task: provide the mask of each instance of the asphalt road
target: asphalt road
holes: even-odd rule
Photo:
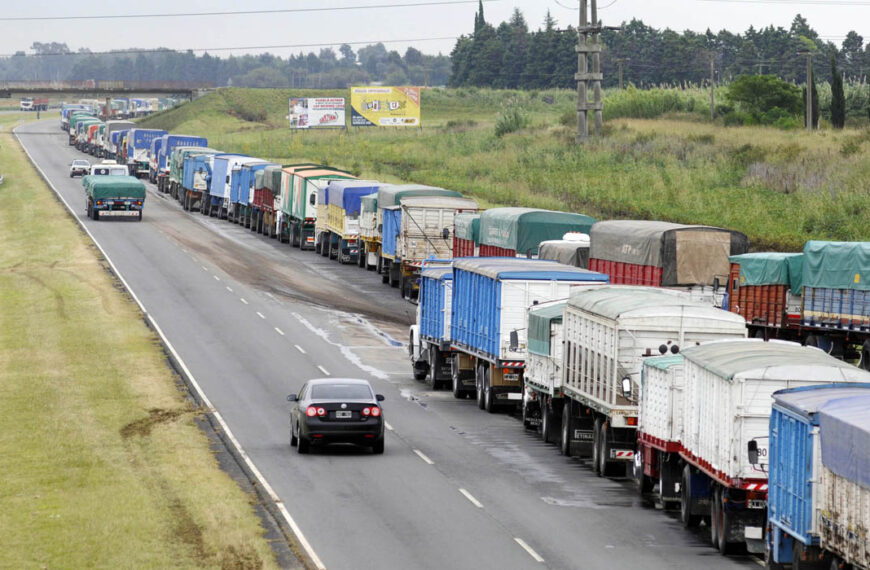
[[[331,569],[629,568],[634,569],[756,568],[760,560],[750,556],[723,558],[710,547],[705,530],[686,532],[673,515],[640,503],[629,482],[596,478],[580,460],[564,458],[510,416],[485,414],[470,400],[456,401],[447,391],[432,392],[412,378],[404,349],[398,345],[416,311],[374,274],[280,244],[233,224],[184,212],[177,203],[150,189],[143,223],[87,220],[81,179],[69,179],[68,163],[82,154],[69,147],[56,119],[18,128],[19,139],[95,237],[159,325],[258,468],[282,500],[325,565]],[[351,447],[336,447],[300,457],[289,444],[286,395],[297,391],[307,377],[367,377],[385,398],[385,416],[390,428],[383,457]]]

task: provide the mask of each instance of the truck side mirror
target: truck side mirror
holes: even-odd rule
[[[714,277],[713,284],[713,291],[717,293],[720,288],[720,281],[718,277]]]
[[[632,392],[632,383],[630,377],[624,377],[621,382],[621,387],[623,398],[630,399]]]
[[[748,457],[750,465],[758,465],[758,445],[756,440],[752,440],[748,442]]]
[[[446,227],[442,229],[442,239],[446,240],[449,238],[450,234],[449,228],[446,228]]]
[[[518,331],[514,330],[510,332],[509,341],[509,348],[511,352],[515,352],[519,349],[519,344]]]

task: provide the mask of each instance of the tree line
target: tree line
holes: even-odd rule
[[[707,82],[710,76],[710,62],[713,61],[717,82],[728,82],[745,74],[771,74],[791,83],[806,83],[806,58],[800,53],[813,52],[816,81],[831,82],[831,57],[835,58],[847,81],[864,82],[870,70],[870,44],[865,46],[863,38],[854,31],[849,32],[839,47],[829,41],[824,41],[799,13],[788,28],[770,26],[759,29],[752,27],[742,34],[726,31],[697,33],[692,31],[676,32],[669,29],[657,30],[636,19],[623,23],[618,30],[606,29],[601,32],[601,63],[604,74],[603,87],[618,86],[618,62],[622,61],[624,82],[640,87]],[[508,20],[496,26],[485,21],[482,1],[474,20],[474,32],[459,38],[451,54],[452,66],[451,85],[522,89],[575,88],[577,28],[559,28],[554,18],[548,13],[542,27],[531,31],[522,13],[518,8]]]
[[[73,53],[65,43],[37,42],[31,46],[32,55],[21,51],[10,57],[0,58],[0,80],[104,80],[171,81],[181,79],[210,83],[216,86],[291,88],[343,88],[351,85],[378,82],[394,85],[447,85],[450,72],[450,58],[445,55],[427,55],[410,46],[403,54],[386,48],[382,43],[366,46],[354,51],[350,45],[341,45],[337,52],[329,47],[318,52],[301,53],[282,58],[268,53],[220,58],[207,53],[198,56],[191,51],[181,52],[167,49],[149,50],[121,50],[104,53],[92,53],[86,48]]]

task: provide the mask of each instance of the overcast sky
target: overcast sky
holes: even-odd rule
[[[458,35],[471,33],[477,3],[443,5],[275,14],[122,19],[39,21],[3,21],[8,18],[84,15],[102,15],[201,12],[411,4],[427,0],[227,0],[151,0],[147,2],[123,2],[100,0],[74,3],[67,0],[38,0],[14,3],[15,9],[0,12],[0,55],[28,49],[33,42],[66,42],[74,51],[84,46],[96,52],[117,48],[152,48],[197,49],[355,42],[372,43],[384,41],[388,48],[403,52],[410,44],[426,53],[449,53]],[[654,27],[696,31],[728,29],[740,33],[753,24],[756,28],[771,25],[788,27],[796,12],[804,15],[821,36],[838,44],[851,28],[866,38],[870,33],[870,2],[855,0],[759,0],[615,0],[598,0],[605,8],[599,13],[606,26],[637,18]],[[484,3],[486,20],[496,24],[508,18],[516,7],[523,12],[532,30],[540,27],[548,8],[561,26],[578,24],[578,0],[497,0]],[[266,50],[281,56],[304,51],[319,51],[317,46],[251,50],[255,54]],[[252,53],[250,49],[212,52],[213,55]]]

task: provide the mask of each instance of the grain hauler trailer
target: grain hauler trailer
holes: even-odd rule
[[[590,239],[588,235],[580,233],[569,233],[564,235],[561,240],[555,240],[545,241],[540,244],[538,258],[557,261],[564,264],[588,269],[589,261]]]
[[[168,134],[166,131],[157,129],[148,129],[134,128],[129,131],[127,137],[127,163],[131,176],[140,177],[149,175],[149,165],[148,154],[150,150],[152,142],[156,139]]]
[[[687,526],[696,526],[702,518],[709,517],[712,544],[724,554],[746,547],[752,553],[764,552],[763,530],[766,525],[769,463],[768,442],[772,395],[776,390],[834,382],[867,381],[868,373],[832,357],[817,349],[783,341],[763,341],[758,338],[707,343],[683,349],[685,382],[683,419],[684,423],[680,455],[683,464],[680,488],[682,522]],[[758,459],[751,463],[747,451],[752,441]]]
[[[452,376],[455,383],[462,384],[467,378],[474,378],[478,406],[490,412],[503,405],[519,406],[523,397],[523,381],[527,346],[526,311],[535,304],[567,299],[571,286],[607,284],[608,275],[564,266],[555,262],[509,258],[463,258],[454,261],[453,292],[451,312],[450,341],[457,353],[453,359]]]
[[[380,235],[377,219],[378,203],[377,194],[361,197],[360,218],[360,249],[358,257],[358,266],[370,271],[377,268],[379,253]]]
[[[355,263],[359,255],[359,245],[361,200],[363,196],[375,195],[383,184],[378,182],[337,180],[329,183],[326,193],[328,197],[327,220],[327,227],[328,237],[324,238],[324,243],[328,244],[328,255],[330,259],[335,259],[342,263]]]
[[[148,155],[149,167],[149,171],[148,175],[149,181],[153,184],[157,184],[158,163],[160,150],[164,141],[164,137],[158,137],[151,142]]]
[[[136,127],[136,124],[130,121],[122,120],[107,120],[106,123],[105,139],[106,143],[105,148],[105,158],[117,160],[117,156],[120,150],[117,146],[117,138],[113,139],[113,133],[119,131],[128,130]]]
[[[480,240],[479,255],[483,257],[490,256],[522,257],[531,258],[537,257],[539,244],[544,241],[559,239],[566,233],[571,232],[588,233],[595,221],[592,217],[581,214],[526,208],[494,208],[481,213],[480,222]]]
[[[181,173],[181,181],[177,191],[182,207],[185,211],[203,210],[203,195],[207,192],[210,179],[210,165],[213,161],[213,156],[219,153],[210,149],[199,147],[192,147],[189,152],[182,152],[177,147],[175,153],[181,153],[178,158],[181,162],[179,169]]]
[[[723,308],[727,280],[730,273],[729,256],[747,253],[749,245],[747,237],[739,232],[712,227],[675,224],[669,222],[624,220],[598,222],[591,228],[590,269],[608,273],[616,284],[638,285],[671,288],[690,292],[693,299]]]
[[[264,169],[255,173],[255,185],[253,207],[253,219],[251,225],[252,231],[273,238],[277,237],[277,214],[278,208],[277,203],[280,197],[282,166],[276,165],[269,165]]]
[[[68,143],[71,147],[75,144],[76,136],[78,129],[78,123],[87,120],[98,120],[93,113],[86,111],[74,111],[70,113],[69,123],[67,128],[68,134]]]
[[[591,458],[593,471],[600,476],[611,475],[621,476],[632,471],[637,444],[638,408],[641,366],[645,357],[660,355],[664,352],[677,353],[685,346],[710,340],[746,337],[745,321],[739,316],[691,301],[686,294],[653,288],[625,286],[611,286],[590,290],[577,290],[571,293],[563,320],[565,347],[562,388],[564,399],[544,400],[542,414],[554,414],[557,424],[561,419],[560,448],[563,454]]]
[[[382,230],[382,255],[390,259],[389,268],[389,284],[394,287],[398,286],[404,299],[412,300],[417,298],[419,285],[418,279],[424,260],[432,258],[452,259],[452,233],[454,216],[461,212],[476,212],[478,207],[477,202],[472,199],[440,196],[413,196],[400,199],[400,205],[389,208],[384,211],[384,222]]]
[[[251,158],[245,155],[226,153],[224,154],[215,155],[212,165],[212,171],[209,192],[209,215],[218,217],[220,219],[226,218],[230,199],[230,190],[233,170],[241,162]]]
[[[316,217],[314,221],[314,235],[315,251],[326,258],[331,256],[333,238],[329,226],[330,198],[330,188],[334,182],[329,180],[324,184],[315,185]],[[352,183],[361,186],[379,186],[383,184],[373,180],[353,180]]]
[[[563,376],[562,372],[564,347],[563,322],[564,311],[567,305],[566,300],[540,304],[529,308],[527,325],[528,337],[528,351],[524,378],[525,388],[523,392],[522,417],[524,428],[540,428],[541,437],[545,443],[555,442],[558,437],[558,423],[553,413],[541,413],[552,408],[555,401],[563,401],[562,384]]]
[[[760,338],[779,338],[779,328],[799,327],[801,318],[803,253],[759,252],[733,256],[729,258],[731,266],[728,288],[729,310],[744,317],[750,330],[750,336]],[[765,329],[771,329],[769,336]]]
[[[233,167],[230,173],[230,196],[227,208],[227,220],[237,224],[243,223],[245,213],[247,210],[252,191],[250,187],[254,181],[248,175],[250,166],[261,164],[268,164],[267,160],[249,157],[237,162]]]
[[[354,178],[352,174],[316,164],[297,164],[282,169],[281,186],[277,224],[279,241],[288,243],[303,250],[316,250],[315,241],[317,210],[317,194],[325,188],[331,180]]]
[[[870,468],[867,451],[870,447],[870,384],[866,383],[844,383],[798,388],[776,392],[770,419],[768,517],[766,540],[767,568],[782,570],[789,563],[795,568],[839,569],[847,567],[866,570],[870,567],[870,551],[867,534],[870,524]],[[760,461],[757,442],[750,454],[750,461]]]
[[[242,168],[242,191],[248,187],[248,193],[247,204],[243,207],[240,218],[239,223],[252,231],[256,231],[256,223],[260,213],[255,201],[257,196],[257,189],[262,190],[262,184],[264,180],[263,174],[266,168],[271,167],[276,167],[280,169],[281,165],[274,163],[259,163],[251,165],[244,165]],[[258,185],[258,174],[259,178],[260,187]]]
[[[178,146],[199,147],[207,147],[207,139],[203,137],[192,136],[188,135],[167,134],[162,136],[157,155],[156,183],[159,191],[163,193],[169,193],[170,158],[173,150]]]
[[[217,154],[219,151],[205,147],[197,146],[176,146],[172,151],[169,157],[168,193],[181,203],[185,194],[183,187],[183,176],[184,162],[186,157],[192,154],[200,154],[204,153],[213,154]]]
[[[410,185],[390,185],[380,189],[378,193],[377,204],[377,215],[376,224],[379,236],[373,245],[377,254],[377,271],[382,274],[382,280],[385,284],[390,282],[390,266],[391,258],[384,255],[383,248],[384,212],[388,208],[400,206],[402,198],[418,196],[431,196],[462,197],[461,193],[454,191],[430,186],[409,184]],[[374,249],[367,252],[374,253]],[[399,286],[397,281],[395,286]]]
[[[480,235],[480,212],[464,212],[456,215],[454,219],[453,240],[453,258],[470,257],[475,257],[479,255]]]
[[[146,190],[143,182],[128,176],[100,176],[88,175],[83,178],[83,185],[85,189],[87,215],[95,221],[111,217],[134,219],[138,221],[142,220]]]
[[[451,316],[453,268],[450,260],[433,260],[425,262],[421,275],[421,295],[417,310],[416,324],[411,326],[408,347],[415,379],[420,380],[427,379],[427,383],[435,390],[452,382],[452,359],[454,355],[450,340],[450,324]],[[465,379],[465,385],[458,384],[453,387],[454,395],[459,398],[474,390],[474,379]]]
[[[732,266],[731,286],[734,291],[731,296],[738,299],[737,307],[732,302],[732,310],[749,311],[751,301],[755,299],[750,328],[755,336],[791,340],[811,346],[816,346],[837,357],[859,361],[862,368],[870,370],[870,242],[840,242],[810,241],[805,244],[803,254],[788,259],[788,283],[778,283],[776,287],[743,284],[739,281],[744,277],[749,281],[773,281],[774,277],[765,275],[754,278],[746,273],[746,268],[752,271],[751,262],[738,258],[734,261],[740,266],[738,278],[733,279],[737,269]],[[775,268],[766,267],[774,263],[768,262],[763,271],[772,273]],[[774,257],[778,254],[757,254]]]

